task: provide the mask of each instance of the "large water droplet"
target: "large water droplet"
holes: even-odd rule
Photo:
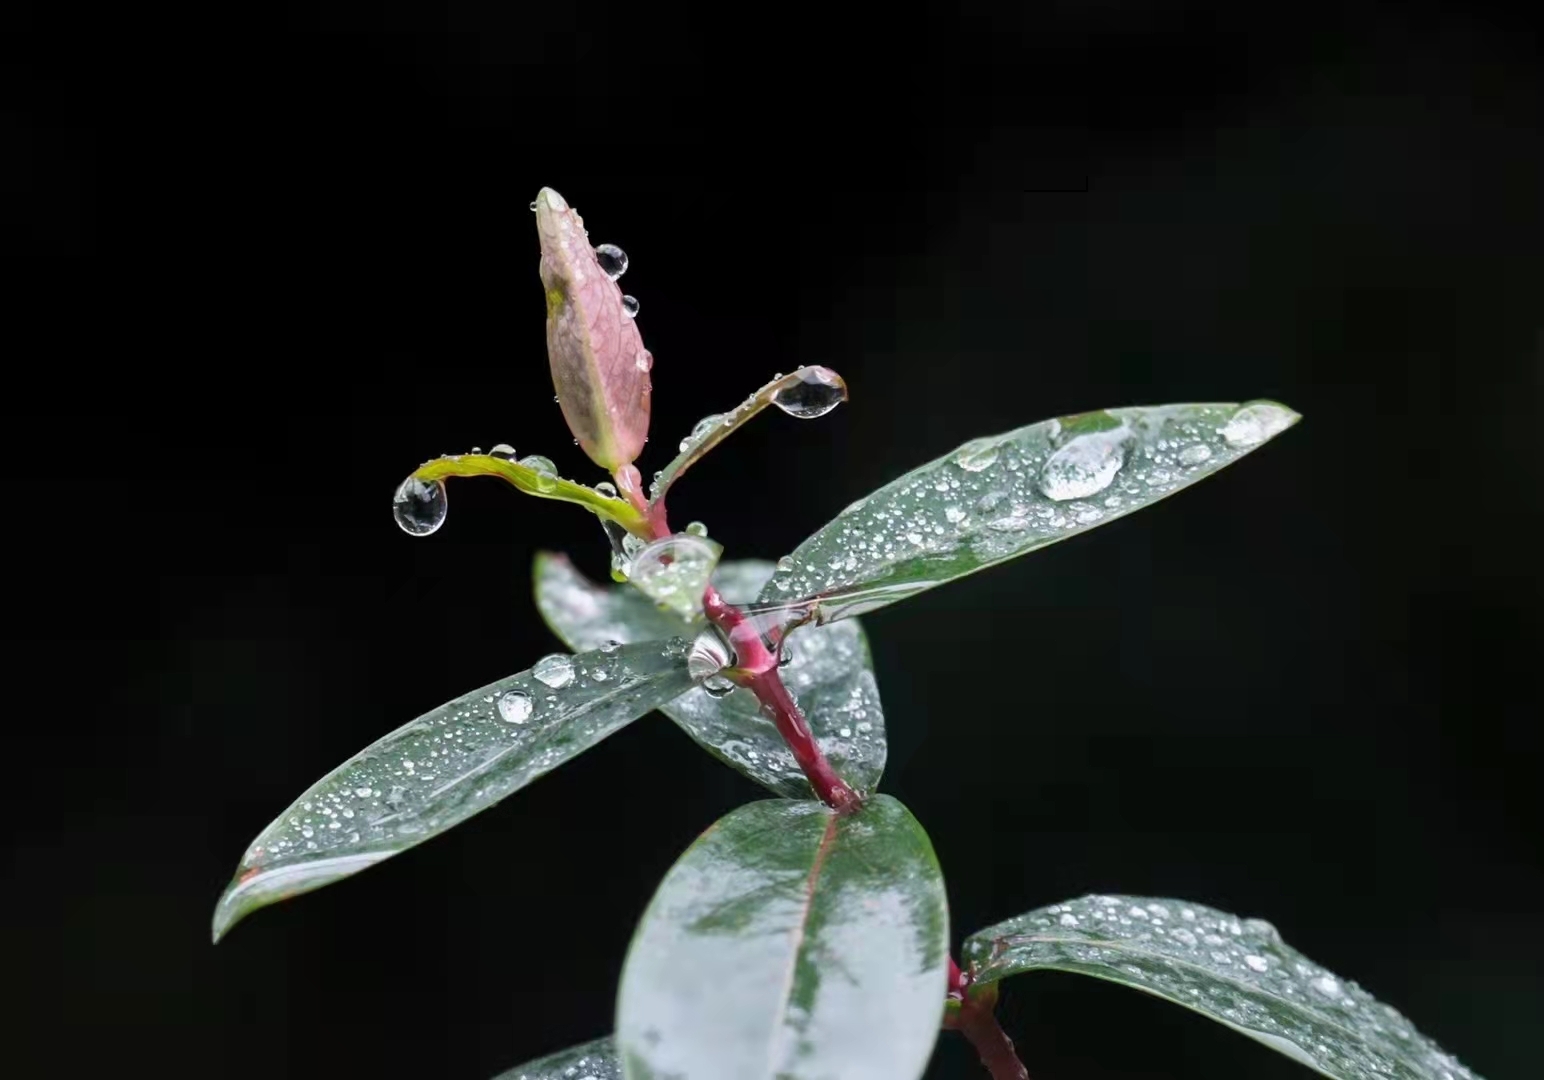
[[[492,447],[489,452],[489,456],[505,460],[513,460],[516,456],[516,450],[512,445],[505,443],[500,443]]]
[[[560,689],[570,684],[574,678],[574,669],[571,657],[565,654],[554,653],[544,657],[535,664],[532,670],[533,677],[545,685],[553,689]]]
[[[621,298],[622,309],[625,316],[629,318],[636,318],[640,308],[639,301],[634,297],[625,293]]]
[[[717,626],[708,625],[692,641],[686,657],[689,676],[699,682],[716,674],[726,667],[732,666],[737,662],[734,651]]]
[[[1204,444],[1199,443],[1187,447],[1180,452],[1178,458],[1180,463],[1186,465],[1196,465],[1208,461],[1212,456],[1211,448]]]
[[[1131,434],[1126,427],[1076,436],[1053,453],[1043,468],[1039,480],[1039,490],[1049,499],[1061,501],[1091,497],[1109,486],[1125,462],[1126,447]]]
[[[497,706],[499,714],[504,721],[515,724],[523,724],[530,718],[534,707],[529,694],[520,690],[511,690],[506,692],[498,699]]]
[[[632,583],[656,602],[686,618],[692,617],[701,608],[701,599],[722,551],[722,546],[703,538],[684,533],[651,542],[633,557],[628,573]]]
[[[685,530],[688,534],[699,537],[706,537],[708,534],[708,528],[703,522],[697,521],[693,521],[686,525]]]
[[[617,490],[613,484],[609,482],[602,481],[596,484],[594,489],[596,493],[607,498],[617,498]]]
[[[443,482],[438,480],[427,481],[411,476],[400,484],[394,496],[393,509],[396,522],[408,535],[425,536],[433,533],[444,523],[448,509],[448,503]]]
[[[847,396],[846,385],[837,373],[827,368],[816,366],[802,370],[798,382],[782,388],[774,394],[773,403],[785,413],[800,419],[819,418],[837,407]]]
[[[628,255],[619,247],[610,243],[599,245],[595,250],[597,261],[603,271],[614,281],[625,273],[628,268],[629,262]]]
[[[520,459],[518,464],[534,471],[537,475],[537,488],[543,492],[549,492],[556,488],[557,472],[555,464],[547,457],[537,454],[532,454]]]
[[[714,675],[703,680],[701,684],[703,690],[711,697],[717,699],[725,697],[734,692],[736,686],[729,678],[719,675]]]
[[[1223,437],[1231,446],[1242,447],[1254,446],[1282,432],[1300,418],[1297,414],[1276,403],[1268,401],[1255,401],[1244,404],[1236,411],[1221,431]]]
[[[983,471],[997,462],[1001,450],[995,442],[988,440],[973,440],[959,449],[954,462],[963,470],[974,473]]]

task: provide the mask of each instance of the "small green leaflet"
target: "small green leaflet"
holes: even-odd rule
[[[1335,1080],[1477,1080],[1474,1074],[1418,1032],[1404,1016],[1285,945],[1273,925],[1258,919],[1243,919],[1194,903],[1138,897],[1094,895],[1033,911],[980,931],[966,940],[962,961],[973,967],[975,986],[1024,972],[1045,969],[1088,974],[1153,994],[1212,1018]]]
[[[628,1080],[668,1077],[679,1080],[915,1080],[925,1069],[940,1026],[947,988],[947,912],[943,879],[928,838],[904,805],[878,794],[853,813],[840,817],[814,801],[769,800],[746,805],[728,814],[700,837],[668,872],[638,926],[624,968],[619,996],[616,1038]]]
[[[623,1075],[612,1036],[607,1036],[542,1058],[499,1074],[494,1080],[622,1080]]]
[[[573,657],[554,653],[530,669],[457,698],[383,737],[315,784],[255,839],[216,907],[212,934],[217,942],[237,921],[259,908],[345,878],[443,832],[487,808],[691,687],[685,659],[686,641],[676,640],[594,650]]]
[[[1299,415],[1274,402],[1257,401],[1244,404],[1196,404],[1114,409],[1048,420],[993,437],[978,439],[910,472],[849,507],[787,557],[758,597],[758,604],[804,609],[808,618],[824,623],[868,612],[1131,513],[1216,472],[1296,423]]]
[[[781,673],[833,768],[854,788],[865,793],[877,784],[886,760],[884,720],[866,638],[856,619],[828,626],[799,628],[788,637],[790,660]],[[548,625],[572,649],[594,648],[609,640],[629,642],[672,636],[692,637],[706,625],[705,620],[687,621],[659,607],[630,585],[602,587],[585,579],[565,556],[544,553],[537,556],[534,572],[537,605]],[[709,752],[781,796],[812,798],[808,782],[772,722],[762,716],[753,695],[741,689],[717,700],[699,686],[660,708]],[[748,603],[775,570],[770,562],[745,560],[720,563],[712,581],[730,603]]]

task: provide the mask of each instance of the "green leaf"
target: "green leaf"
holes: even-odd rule
[[[886,743],[884,720],[866,637],[856,619],[827,626],[799,628],[787,638],[791,659],[781,672],[831,765],[852,787],[865,792],[876,786],[885,765]],[[538,554],[534,572],[538,607],[549,626],[571,649],[590,649],[611,640],[627,642],[673,636],[693,636],[707,624],[701,617],[689,622],[659,608],[631,586],[600,587],[585,579],[564,555]],[[773,723],[761,715],[754,695],[741,688],[717,700],[698,686],[661,709],[712,754],[781,796],[810,799],[811,788]],[[744,603],[753,598],[773,573],[773,565],[763,560],[721,562],[712,580],[730,603]]]
[[[574,657],[554,653],[526,671],[475,690],[425,714],[374,743],[312,786],[254,840],[217,906],[212,924],[216,942],[238,921],[259,908],[345,878],[442,833],[496,803],[689,688],[684,642],[678,639],[586,652]]]
[[[594,489],[559,477],[550,468],[550,462],[536,455],[518,461],[482,454],[450,455],[426,462],[410,475],[422,481],[442,481],[448,477],[492,476],[503,479],[524,493],[544,498],[573,503],[584,507],[602,519],[614,522],[629,532],[642,536],[650,534],[644,515],[624,499],[602,494]],[[534,460],[542,463],[540,468],[526,463]]]
[[[501,1073],[493,1080],[622,1080],[623,1074],[613,1038],[608,1036],[536,1060]]]
[[[756,391],[730,412],[705,416],[679,445],[679,454],[657,476],[651,487],[651,499],[655,504],[664,499],[673,483],[693,465],[726,438],[770,405],[782,400],[786,403],[789,395],[798,396],[812,386],[821,388],[822,396],[829,396],[831,403],[823,412],[847,396],[845,383],[835,371],[819,366],[806,366],[786,376],[780,375]],[[821,415],[820,411],[803,415]]]
[[[1299,415],[1271,401],[1243,404],[1197,404],[1115,409],[1045,421],[993,437],[978,439],[912,471],[852,505],[796,549],[761,593],[760,603],[803,609],[803,616],[822,623],[867,612],[1118,518],[1152,503],[1224,467],[1297,422]]]
[[[947,990],[947,912],[943,880],[929,840],[906,808],[889,796],[874,796],[857,812],[841,817],[815,802],[772,800],[745,805],[723,818],[695,841],[666,875],[639,925],[625,963],[618,1000],[617,1040],[629,1080],[670,1077],[676,1080],[907,1080],[923,1074],[937,1033]]]
[[[1243,919],[1193,903],[1137,897],[1094,895],[1033,911],[973,934],[965,943],[963,960],[974,967],[974,986],[1030,970],[1057,970],[1092,975],[1149,993],[1206,1015],[1336,1080],[1474,1080],[1474,1074],[1414,1029],[1408,1020],[1351,982],[1341,979],[1284,944],[1274,927],[1260,919]]]

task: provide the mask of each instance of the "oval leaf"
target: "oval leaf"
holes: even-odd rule
[[[613,1038],[608,1036],[548,1056],[501,1073],[494,1080],[622,1080],[623,1075]]]
[[[882,775],[887,749],[883,715],[866,638],[856,619],[828,626],[799,628],[788,637],[791,660],[781,671],[785,682],[801,707],[823,753],[840,776],[859,791],[871,791]],[[565,556],[544,553],[537,556],[535,568],[536,603],[548,625],[571,649],[592,649],[609,640],[626,642],[697,633],[706,623],[700,618],[690,622],[658,607],[628,585],[602,588],[585,579]],[[739,689],[717,700],[697,686],[660,709],[709,752],[776,793],[791,798],[812,798],[811,788],[774,724],[762,715],[752,693]],[[751,601],[773,572],[772,563],[745,559],[721,563],[712,580],[731,604]]]
[[[487,808],[691,687],[685,659],[686,643],[677,639],[567,656],[556,654],[529,670],[463,695],[383,737],[315,784],[255,839],[216,908],[212,934],[217,942],[236,922],[258,908],[338,881],[435,836]]]
[[[924,1072],[939,1026],[947,990],[947,914],[943,880],[929,840],[906,808],[888,796],[874,796],[857,812],[842,817],[813,802],[776,800],[747,804],[723,818],[688,849],[662,881],[634,937],[623,971],[618,1007],[617,1039],[628,1078],[671,1077],[680,1080],[909,1080]]]
[[[1095,976],[1153,994],[1214,1019],[1332,1078],[1348,1080],[1474,1080],[1474,1074],[1414,1029],[1408,1020],[1352,983],[1332,974],[1283,943],[1274,927],[1260,919],[1243,919],[1193,903],[1126,896],[1090,896],[1030,912],[972,935],[965,944],[963,959],[974,966],[974,986],[1032,970],[1060,970]]]
[[[803,608],[817,621],[826,622],[866,612],[1044,546],[1140,509],[1226,466],[1299,420],[1299,415],[1273,402],[1255,402],[1244,405],[1198,404],[1116,409],[1050,420],[970,443],[905,475],[852,505],[796,549],[760,594],[762,603]]]

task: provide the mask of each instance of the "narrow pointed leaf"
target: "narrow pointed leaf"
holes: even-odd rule
[[[1216,472],[1295,423],[1299,415],[1270,401],[1244,404],[1196,404],[1114,409],[1045,421],[997,436],[975,440],[912,471],[845,509],[837,518],[801,544],[763,590],[760,603],[804,608],[816,621],[825,622],[864,613],[1124,516]]]
[[[551,475],[515,460],[479,454],[445,456],[429,461],[415,470],[412,476],[423,481],[439,481],[449,477],[491,476],[505,480],[526,494],[577,504],[637,535],[647,535],[648,527],[643,515],[627,501],[604,495],[592,488]]]
[[[542,1058],[499,1074],[494,1080],[622,1080],[623,1075],[613,1037],[607,1036]]]
[[[779,376],[763,386],[728,413],[711,415],[703,418],[680,444],[678,456],[660,472],[651,487],[652,500],[657,502],[665,497],[673,483],[693,465],[727,437],[784,395],[797,395],[807,386],[819,387],[834,400],[846,400],[846,385],[836,372],[820,366],[806,366],[786,376]]]
[[[791,659],[781,673],[804,713],[821,748],[837,773],[859,792],[873,789],[882,774],[887,752],[884,719],[866,637],[857,620],[848,620],[828,626],[799,628],[787,638]],[[540,554],[535,565],[536,600],[545,621],[567,646],[580,651],[611,640],[627,642],[679,635],[691,638],[706,625],[703,619],[688,621],[658,607],[630,585],[602,587],[589,582],[564,555]],[[812,798],[811,788],[773,723],[760,714],[754,695],[739,688],[724,698],[714,698],[699,686],[660,708],[706,750],[776,793],[791,798]],[[752,599],[774,571],[771,562],[748,560],[721,563],[712,579],[722,595],[733,604]]]
[[[665,877],[640,923],[625,963],[618,1002],[617,1040],[628,1080],[670,1077],[676,1080],[909,1080],[923,1074],[938,1030],[947,989],[947,914],[943,881],[929,839],[904,806],[888,796],[874,796],[858,812],[840,817],[816,802],[776,800],[747,804],[723,818],[687,850]]]
[[[1243,919],[1194,903],[1127,896],[1090,896],[1030,912],[976,933],[966,941],[962,960],[974,968],[974,986],[1028,971],[1059,970],[1095,976],[1153,994],[1214,1019],[1335,1080],[1476,1080],[1473,1073],[1422,1035],[1399,1013],[1285,945],[1274,927],[1260,919]]]
[[[215,941],[253,910],[345,878],[445,831],[494,804],[689,688],[684,642],[677,640],[587,652],[571,658],[557,653],[530,669],[459,697],[380,739],[312,786],[255,839],[218,904],[212,921]]]

